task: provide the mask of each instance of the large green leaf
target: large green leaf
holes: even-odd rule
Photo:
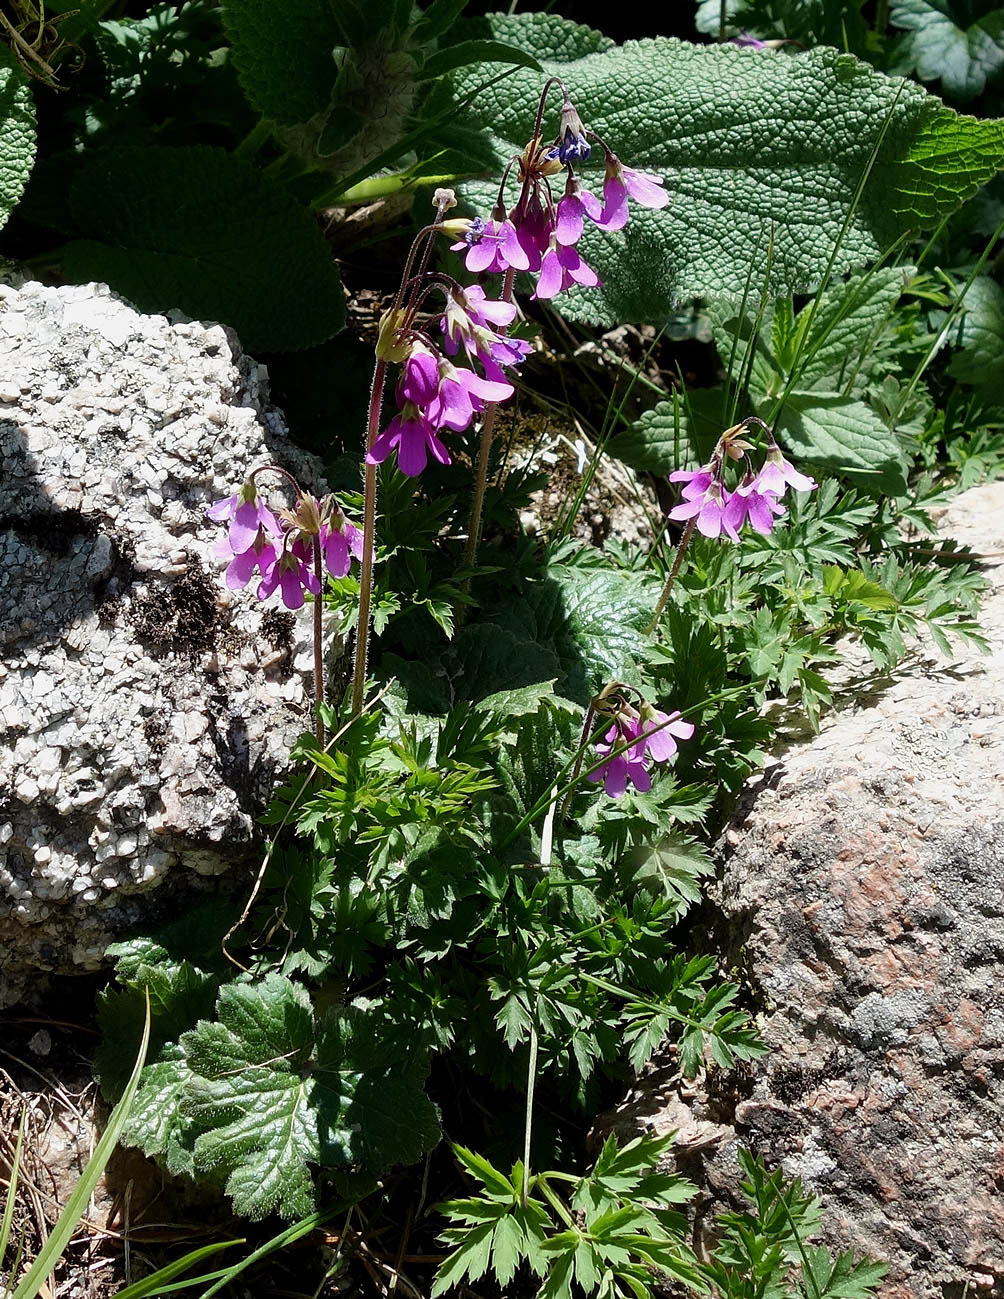
[[[0,228],[4,225],[22,194],[34,161],[36,144],[34,104],[29,84],[7,48],[0,43]]]
[[[607,448],[610,454],[639,470],[665,475],[679,468],[694,468],[706,462],[725,427],[724,394],[720,389],[696,389],[682,394],[676,393],[669,399],[658,403],[610,441]]]
[[[923,81],[941,81],[945,92],[958,99],[971,99],[982,93],[988,79],[996,76],[1004,65],[1004,7],[975,0],[893,0],[890,11],[890,22],[909,31],[897,44],[895,52],[896,71],[914,74]]]
[[[199,146],[176,148],[125,148],[99,151],[75,172],[69,199],[76,226],[86,237],[67,244],[64,265],[69,277],[78,282],[105,281],[145,312],[179,308],[192,318],[219,321],[235,327],[244,346],[252,351],[290,351],[325,341],[341,327],[344,319],[344,297],[338,273],[319,228],[297,202],[240,159],[220,149]]]
[[[794,452],[798,460],[847,478],[873,493],[900,495],[906,491],[904,454],[895,436],[872,409],[861,401],[838,394],[792,392],[788,397],[775,426],[780,441]]]
[[[385,1041],[360,1009],[342,1007],[316,1019],[303,987],[273,973],[256,986],[230,985],[220,993],[217,1022],[203,1022],[181,1039],[190,1072],[184,1109],[199,1131],[194,1148],[196,1169],[224,1173],[236,1212],[258,1219],[274,1210],[286,1218],[304,1216],[315,1207],[310,1165],[346,1170],[361,1167],[372,1173],[420,1158],[439,1138],[436,1110],[422,1090],[429,1063],[423,1051],[408,1055]]]
[[[954,209],[1004,165],[1004,122],[961,118],[914,84],[896,81],[833,49],[817,48],[789,57],[729,46],[699,47],[665,37],[612,46],[595,32],[550,15],[494,15],[484,20],[484,34],[518,45],[540,59],[546,73],[563,77],[583,118],[627,164],[664,176],[672,201],[659,213],[635,207],[623,237],[587,230],[581,250],[603,275],[603,288],[577,291],[559,300],[564,313],[607,325],[625,319],[663,322],[675,300],[698,295],[741,296],[748,284],[777,297],[820,280],[865,171],[881,139],[873,170],[835,262],[837,273],[873,260],[906,229],[930,224]],[[499,168],[526,143],[540,79],[521,69],[478,96],[477,115],[490,124],[488,140]],[[487,79],[485,66],[451,74],[457,102]],[[465,189],[467,199],[484,212],[490,202],[491,186],[472,184]],[[544,126],[545,135],[556,129],[556,110]]]
[[[335,60],[336,47],[341,45],[341,34],[330,5],[323,0],[284,0],[280,5],[271,0],[224,0],[222,18],[240,83],[250,103],[268,120],[286,126],[305,122],[329,108],[338,70]]]

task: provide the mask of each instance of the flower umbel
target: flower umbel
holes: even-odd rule
[[[603,781],[605,793],[614,798],[622,796],[630,783],[641,792],[648,792],[652,786],[647,763],[668,761],[677,751],[677,739],[689,740],[694,734],[694,725],[683,720],[679,712],[663,713],[644,700],[636,690],[621,683],[613,683],[593,700],[592,711],[611,715],[613,723],[596,747],[601,755],[613,755],[587,776],[592,783]],[[629,692],[637,697],[639,703],[635,707],[626,697]]]
[[[681,502],[669,511],[669,518],[678,521],[694,521],[699,532],[712,538],[724,535],[738,542],[740,530],[746,522],[760,535],[770,535],[776,519],[787,512],[777,499],[791,486],[798,491],[814,490],[817,485],[813,479],[797,470],[783,455],[768,426],[754,416],[723,432],[709,462],[696,470],[677,470],[670,473],[669,481],[683,483]],[[744,437],[753,424],[767,431],[768,445],[763,465],[755,474],[749,458],[754,446]],[[726,461],[745,460],[746,468],[741,482],[732,489],[726,488],[724,476]]]

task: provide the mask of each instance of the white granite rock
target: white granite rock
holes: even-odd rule
[[[102,286],[52,288],[28,282],[18,289],[0,285],[0,857],[0,1007],[17,999],[39,970],[66,973],[97,967],[107,944],[155,907],[165,916],[199,880],[248,859],[256,823],[292,742],[309,724],[309,680],[294,668],[309,637],[309,613],[302,609],[296,619],[273,600],[263,607],[249,592],[227,593],[210,549],[223,530],[205,518],[206,505],[233,492],[251,467],[278,460],[315,488],[314,466],[289,444],[280,415],[266,406],[266,375],[223,328],[141,315]]]

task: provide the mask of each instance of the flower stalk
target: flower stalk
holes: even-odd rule
[[[362,710],[364,699],[369,646],[370,616],[373,576],[377,490],[377,464],[368,457],[378,432],[381,408],[387,370],[387,361],[379,357],[375,364],[371,386],[367,425],[364,482],[364,501],[362,555],[360,563],[359,595],[351,705],[351,716],[355,718]]]

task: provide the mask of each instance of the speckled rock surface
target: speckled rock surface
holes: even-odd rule
[[[289,446],[280,415],[265,404],[265,375],[222,328],[140,315],[101,286],[50,288],[28,282],[19,290],[0,286],[0,947],[3,951],[0,1005],[12,1003],[36,971],[73,972],[97,965],[108,942],[139,919],[158,890],[160,903],[248,856],[254,825],[291,741],[308,725],[306,619],[224,589],[209,549],[223,531],[203,515],[209,501],[231,494],[250,468],[279,458],[309,483],[313,468]]]
[[[707,1213],[735,1196],[737,1147],[743,1145],[802,1179],[822,1197],[828,1242],[890,1262],[885,1299],[930,1299],[1004,1292],[1004,559],[1004,483],[975,488],[956,499],[942,522],[943,533],[988,554],[986,572],[992,586],[980,621],[994,648],[990,657],[964,651],[954,660],[925,656],[880,693],[862,697],[826,722],[818,738],[790,750],[751,792],[726,838],[722,905],[747,958],[752,983],[767,1006],[760,1023],[772,1053],[738,1084],[738,1101],[667,1085],[665,1104],[643,1080],[625,1115],[636,1128],[682,1129],[682,1163],[705,1184]]]

